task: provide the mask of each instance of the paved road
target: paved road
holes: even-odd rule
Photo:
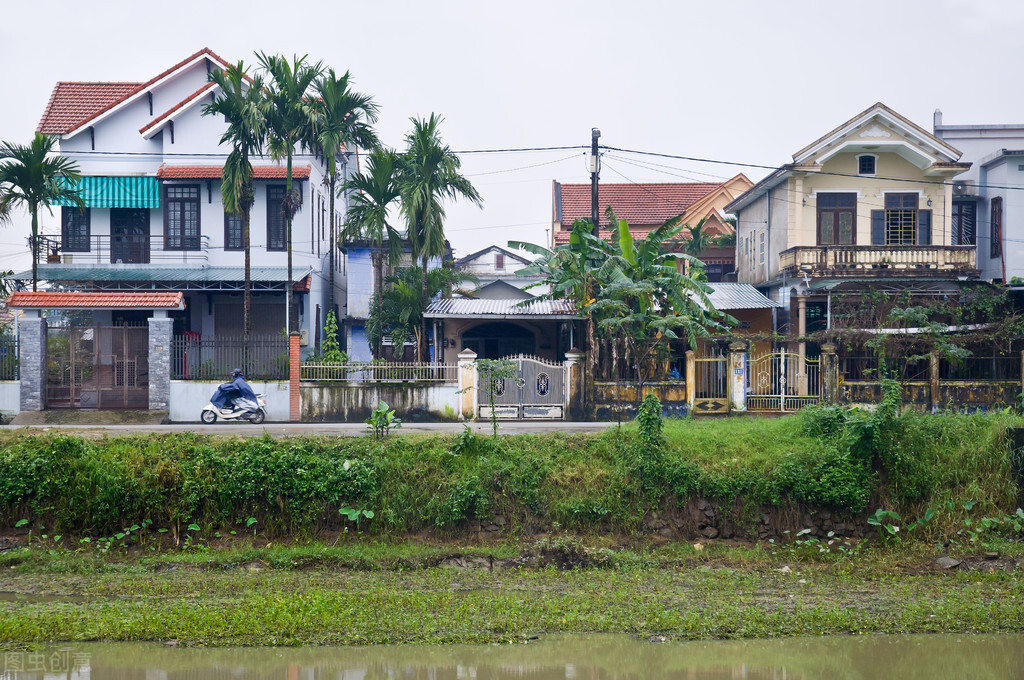
[[[0,426],[0,430],[16,430],[23,429],[72,431],[97,435],[135,434],[148,432],[161,433],[197,432],[202,434],[235,435],[248,437],[266,434],[279,437],[298,436],[361,436],[366,434],[366,425],[356,423],[268,423],[258,426],[249,424],[220,422],[213,425],[204,425],[200,423],[188,423],[161,425],[138,424],[120,425],[43,425],[28,427],[7,425]],[[551,432],[599,432],[616,424],[601,422],[553,422],[537,421],[533,422],[499,422],[499,434],[537,434]],[[393,434],[457,433],[462,431],[464,423],[407,423],[397,430]],[[476,422],[469,425],[475,432],[490,433],[491,423]]]

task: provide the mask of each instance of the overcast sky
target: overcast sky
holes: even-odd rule
[[[0,47],[5,83],[0,115],[0,139],[28,143],[57,80],[144,81],[206,45],[229,61],[253,61],[253,51],[307,54],[340,71],[351,70],[356,89],[374,95],[382,110],[378,130],[385,143],[400,148],[411,117],[441,113],[445,140],[456,150],[588,145],[592,126],[602,129],[601,143],[614,147],[775,166],[789,161],[793,152],[880,100],[929,130],[935,108],[943,109],[945,124],[1024,123],[1024,96],[1019,75],[1024,6],[1020,0],[873,0],[861,2],[735,0],[694,2],[517,0],[513,2],[427,0],[312,3],[225,0],[163,4],[133,0],[16,2],[0,2]],[[551,219],[551,181],[588,182],[583,150],[465,155],[463,169],[485,197],[483,210],[467,204],[449,206],[446,229],[458,256],[512,238],[544,242]],[[604,159],[602,182],[706,180],[744,172],[756,182],[765,171],[611,153]],[[0,269],[28,266],[25,220],[0,235]],[[45,231],[60,231],[57,217],[44,216]]]

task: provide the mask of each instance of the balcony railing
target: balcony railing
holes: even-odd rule
[[[863,246],[847,245],[843,246],[797,246],[783,251],[779,254],[781,271],[789,276],[848,276],[883,275],[887,272],[904,276],[924,277],[957,274],[968,275],[976,272],[976,246],[946,246],[942,245],[920,246],[899,246],[877,245]]]
[[[129,235],[94,235],[76,242],[64,242],[59,238],[39,236],[38,264],[148,264],[154,262],[192,263],[207,262],[210,239],[206,236],[172,239],[168,239],[163,236]]]

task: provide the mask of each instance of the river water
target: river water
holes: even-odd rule
[[[526,644],[218,649],[172,648],[150,643],[77,643],[34,651],[4,653],[0,676],[4,680],[75,678],[159,680],[269,679],[282,680],[369,680],[390,679],[441,680],[670,679],[859,680],[889,678],[908,680],[937,680],[946,678],[999,679],[1024,678],[1024,635],[982,635],[850,636],[744,641],[675,642],[657,643],[621,635],[587,635],[583,636],[545,636]]]

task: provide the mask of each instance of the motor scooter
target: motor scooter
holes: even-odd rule
[[[206,424],[213,424],[220,418],[226,420],[246,420],[253,424],[259,425],[264,422],[266,415],[266,402],[264,394],[257,394],[255,402],[248,399],[236,399],[229,409],[219,409],[210,402],[201,411],[201,421]]]

